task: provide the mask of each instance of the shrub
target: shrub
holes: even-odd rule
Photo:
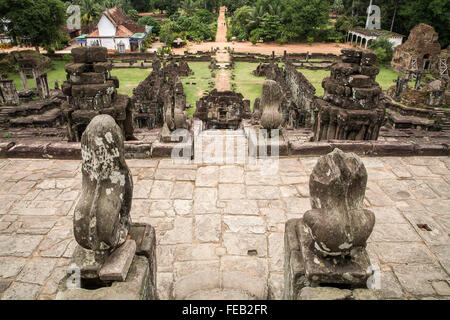
[[[369,46],[369,49],[372,49],[377,55],[378,59],[378,63],[382,64],[386,64],[390,62],[392,60],[393,54],[393,46],[392,44],[387,37],[379,37],[378,39],[372,40],[372,41]]]
[[[151,26],[153,27],[152,32],[152,34],[154,34],[158,35],[160,31],[161,27],[157,20],[150,16],[147,16],[140,18],[137,23],[137,25]]]
[[[64,54],[62,57],[63,61],[69,62],[73,60],[72,56],[69,54]]]

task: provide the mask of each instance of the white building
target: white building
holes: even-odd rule
[[[397,46],[401,45],[404,37],[403,35],[396,33],[380,29],[352,29],[348,31],[347,42],[354,43],[362,47],[367,48],[370,43],[369,41],[376,39],[380,37],[387,37],[392,44],[394,49]]]
[[[122,9],[117,7],[104,11],[94,31],[88,35],[84,35],[77,37],[77,41],[82,45],[87,43],[87,46],[101,46],[113,51],[118,51],[122,53],[136,51],[140,49],[143,41],[147,38],[147,35],[145,26],[138,26],[126,16]]]

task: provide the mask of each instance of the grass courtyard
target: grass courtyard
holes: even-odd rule
[[[111,72],[112,75],[118,77],[120,81],[120,85],[118,91],[121,94],[125,94],[131,96],[133,88],[137,87],[139,83],[145,79],[150,73],[152,69],[128,68],[122,69],[113,69]],[[58,81],[60,87],[66,79],[66,73],[64,67],[67,62],[65,61],[58,61],[54,60],[52,63],[52,69],[46,70],[48,79],[49,87],[53,89],[55,85],[55,81]],[[15,85],[18,90],[22,90],[23,86],[22,82],[18,73],[9,73],[7,78],[14,80]],[[30,88],[35,88],[36,86],[34,79],[27,79],[28,84]]]
[[[192,107],[187,112],[192,116],[195,111],[196,101],[211,90],[209,83],[211,80],[216,81],[211,76],[210,69],[208,68],[209,62],[188,62],[189,66],[195,72],[191,76],[182,78],[183,87],[186,95],[187,101]],[[229,76],[234,75],[235,79],[230,79],[231,83],[236,85],[236,91],[242,93],[245,99],[250,99],[252,108],[256,98],[261,97],[262,89],[262,85],[264,81],[264,77],[256,77],[252,73],[258,65],[258,63],[241,62],[236,62],[234,70],[229,70]],[[120,81],[119,93],[131,96],[134,88],[150,74],[151,69],[127,68],[121,69],[113,69],[111,74],[118,77]],[[324,92],[321,85],[322,81],[325,77],[329,76],[330,72],[323,70],[315,70],[299,69],[312,84],[316,89],[316,96],[322,96]],[[47,71],[48,79],[50,88],[53,88],[57,80],[60,86],[66,79],[66,74],[64,68],[66,61],[53,61],[53,65],[51,69]],[[383,90],[387,90],[391,86],[395,84],[394,81],[398,77],[398,73],[389,68],[381,67],[377,80]],[[17,89],[20,90],[24,88],[18,73],[10,73],[8,77],[14,81]],[[34,79],[28,79],[29,88],[37,87]]]
[[[189,62],[188,65],[193,70],[194,74],[190,76],[182,78],[184,93],[185,91],[187,102],[192,106],[188,110],[189,115],[193,116],[194,112],[195,112],[196,102],[209,89],[209,82],[212,78],[211,77],[210,69],[208,67],[210,62]]]

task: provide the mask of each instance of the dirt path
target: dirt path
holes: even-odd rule
[[[226,36],[227,32],[226,19],[225,15],[226,7],[222,6],[219,11],[218,24],[216,38],[216,42],[227,42]]]
[[[274,51],[276,55],[283,55],[285,50],[289,53],[304,53],[308,52],[313,53],[327,53],[339,55],[344,48],[352,48],[351,45],[344,43],[315,43],[311,44],[303,43],[295,43],[280,45],[274,42],[266,43],[261,43],[254,45],[250,42],[245,42],[203,42],[198,44],[192,43],[189,49],[189,53],[195,53],[198,51],[210,51],[211,49],[216,47],[223,48],[227,46],[234,49],[236,53],[257,53],[269,55]],[[175,54],[184,54],[186,48],[177,48],[173,49]]]

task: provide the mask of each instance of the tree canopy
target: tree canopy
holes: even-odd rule
[[[52,45],[60,39],[61,35],[60,31],[66,20],[65,5],[59,0],[2,0],[0,3],[0,15],[8,20],[8,32],[13,39],[20,39],[28,42],[35,47]]]

